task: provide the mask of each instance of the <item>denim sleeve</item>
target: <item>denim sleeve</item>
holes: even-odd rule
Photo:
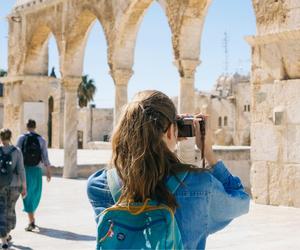
[[[249,210],[249,206],[250,200],[249,196],[245,191],[243,186],[239,178],[232,176],[222,161],[218,161],[211,171],[212,175],[211,181],[212,187],[209,205],[209,210],[208,233],[210,234],[222,229],[227,225],[235,218],[242,215],[247,213]]]
[[[115,203],[114,202],[107,183],[106,170],[101,170],[89,177],[87,185],[87,194],[90,202],[94,211],[95,217],[96,222],[98,223],[98,216],[102,211],[111,206]]]

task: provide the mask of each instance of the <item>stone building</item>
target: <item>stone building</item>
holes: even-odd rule
[[[209,93],[205,93],[200,91],[196,91],[195,96],[195,113],[200,113],[198,112],[207,113],[210,117],[210,125],[215,137],[214,140],[215,144],[220,145],[239,145],[248,146],[250,145],[251,105],[251,90],[250,79],[246,76],[242,76],[238,74],[235,74],[230,76],[220,76],[213,91]]]
[[[250,76],[243,76],[236,73],[232,75],[221,75],[217,80],[216,84],[211,92],[195,91],[195,103],[194,110],[192,110],[188,113],[203,113],[210,116],[210,128],[214,133],[214,144],[219,145],[228,145],[250,146],[251,107],[251,91]],[[177,106],[178,96],[172,99]]]
[[[78,129],[78,148],[86,149],[91,147],[90,144],[92,142],[97,142],[101,141],[106,142],[110,139],[113,127],[113,109],[102,109],[96,108],[91,105],[89,108],[83,108],[79,110]]]
[[[110,136],[113,125],[113,109],[100,109],[92,105],[88,108],[79,108],[76,102],[77,116],[77,147],[80,149],[89,148],[88,143],[94,141],[106,141]],[[52,78],[48,102],[43,105],[48,106],[46,115],[44,115],[46,122],[39,125],[44,128],[39,130],[48,140],[51,148],[64,148],[64,126],[63,122],[64,118],[64,105],[65,99],[64,90],[60,79]],[[45,130],[49,132],[46,135],[41,132]],[[32,113],[30,113],[31,117]]]
[[[63,136],[64,126],[63,122],[64,116],[64,90],[60,79],[51,77],[47,77],[42,92],[40,89],[39,94],[41,94],[41,99],[35,102],[32,101],[24,102],[22,106],[22,112],[23,114],[20,126],[20,133],[26,131],[26,123],[28,119],[33,119],[37,121],[37,132],[43,136],[48,142],[48,146],[51,148],[64,148],[64,143]],[[106,141],[110,136],[113,125],[113,109],[99,109],[92,105],[88,108],[80,108],[76,105],[78,111],[77,124],[77,132],[78,148],[89,148],[88,143],[92,141]],[[4,111],[3,100],[3,85],[0,85],[0,128],[4,127],[3,120]],[[14,91],[10,93],[8,89],[7,95],[14,95]],[[19,134],[14,134],[14,143]],[[37,84],[33,80],[33,84]],[[18,101],[13,103],[18,104]]]
[[[140,24],[146,11],[154,0],[17,0],[14,8],[8,17],[9,27],[9,37],[8,76],[2,80],[5,84],[4,109],[4,125],[12,128],[15,135],[22,131],[24,111],[30,107],[25,103],[33,103],[39,108],[38,101],[49,103],[48,89],[52,80],[48,78],[48,51],[47,47],[49,35],[53,34],[57,42],[60,60],[60,68],[64,93],[64,103],[63,136],[65,153],[64,176],[69,178],[76,177],[77,146],[77,89],[81,79],[86,41],[91,26],[96,19],[101,23],[106,37],[108,50],[108,62],[115,85],[115,94],[114,121],[118,118],[120,109],[127,101],[127,85],[133,73],[132,68],[134,61],[135,43]],[[299,0],[252,0],[256,18],[257,34],[246,38],[252,49],[251,95],[251,157],[252,161],[251,176],[252,192],[255,201],[263,204],[286,205],[300,207],[300,91],[300,45],[299,41],[300,33]],[[167,18],[171,30],[175,64],[180,75],[178,108],[180,113],[186,113],[195,108],[194,78],[196,69],[200,63],[200,44],[203,26],[211,0],[158,0]],[[194,144],[192,139],[181,143],[179,151],[182,159],[192,163],[195,159]]]

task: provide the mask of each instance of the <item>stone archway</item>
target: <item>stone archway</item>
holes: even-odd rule
[[[25,54],[24,63],[24,75],[31,75],[48,76],[48,63],[49,59],[48,50],[49,52],[48,46],[50,37],[53,33],[56,43],[60,55],[60,45],[55,35],[48,26],[44,25],[40,25],[35,29],[33,34],[29,36],[28,40],[30,41],[27,46]]]
[[[137,32],[144,13],[153,0],[122,0],[110,1],[88,0],[60,0],[50,1],[19,0],[9,19],[9,74],[5,81],[7,88],[5,117],[11,114],[18,122],[15,130],[22,130],[21,122],[22,112],[20,105],[16,107],[11,104],[13,100],[9,100],[9,93],[13,93],[23,103],[21,87],[27,79],[37,85],[40,81],[47,82],[45,76],[45,64],[34,66],[33,61],[44,61],[43,42],[49,28],[56,37],[60,53],[62,80],[65,90],[65,155],[65,177],[76,177],[77,126],[76,121],[76,92],[82,72],[82,62],[87,29],[95,17],[101,22],[107,38],[109,67],[116,86],[116,111],[127,102],[127,84],[132,75],[133,55]],[[255,201],[266,204],[300,206],[300,169],[300,118],[298,110],[300,103],[299,81],[300,77],[299,63],[300,59],[299,30],[300,18],[298,11],[300,4],[298,0],[252,0],[257,20],[257,35],[246,38],[252,47],[252,102],[253,112],[251,133],[252,180],[253,194]],[[180,75],[179,112],[188,112],[193,109],[194,101],[194,82],[195,70],[199,64],[200,44],[203,23],[211,0],[159,0],[165,12],[171,29],[175,61]],[[189,160],[193,160],[191,143],[182,148]],[[20,22],[13,22],[11,17],[20,16]],[[267,142],[262,141],[265,135],[269,138]],[[37,38],[31,35],[39,30]],[[49,97],[45,95],[46,104]],[[115,111],[115,119],[119,116]]]

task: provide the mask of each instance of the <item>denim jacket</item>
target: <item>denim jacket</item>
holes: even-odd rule
[[[184,185],[180,185],[175,194],[176,199],[179,206],[176,210],[175,215],[182,238],[185,249],[205,249],[206,241],[208,235],[222,229],[231,222],[234,218],[247,213],[249,209],[249,196],[245,191],[240,179],[231,175],[222,161],[218,161],[218,163],[212,167],[211,171],[199,172],[189,172],[187,176],[184,180]],[[100,170],[91,176],[88,181],[87,193],[93,208],[96,215],[100,214],[103,210],[113,205],[114,202],[107,183],[107,179],[106,170]]]

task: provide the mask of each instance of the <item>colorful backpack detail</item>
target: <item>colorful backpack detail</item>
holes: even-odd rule
[[[131,203],[127,205],[118,204],[104,210],[99,216],[97,231],[97,250],[108,249],[183,249],[183,246],[180,233],[173,211],[167,206],[152,200],[146,200],[145,203]],[[115,203],[118,201],[121,192],[121,188],[116,171],[113,169],[107,171],[107,178],[109,187]],[[167,183],[168,189],[174,194],[183,180],[187,176],[187,172],[183,172],[177,175],[178,179],[174,177],[170,177]]]

